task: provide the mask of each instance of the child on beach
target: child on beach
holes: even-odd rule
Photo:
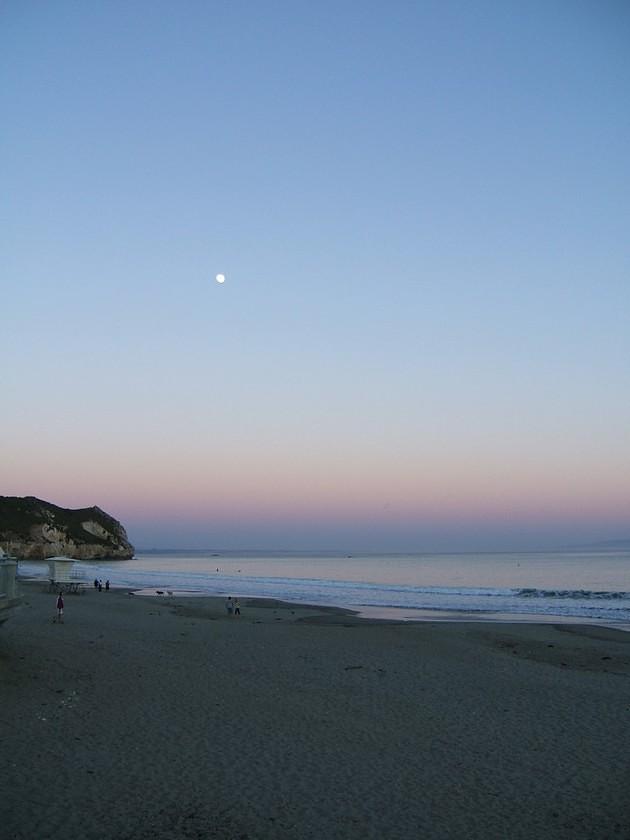
[[[228,614],[228,615],[232,615],[233,611],[233,603],[230,595],[228,597],[225,603],[226,610]]]
[[[63,623],[64,603],[62,592],[60,592],[58,596],[56,604],[57,612],[57,620],[59,623]]]
[[[234,599],[233,605],[234,607],[234,616],[239,615],[239,617],[241,613],[240,610],[240,603],[238,599]]]

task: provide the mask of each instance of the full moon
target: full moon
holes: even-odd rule
[[[221,273],[218,273],[215,278],[217,283],[224,283],[226,278],[225,279],[225,275]]]

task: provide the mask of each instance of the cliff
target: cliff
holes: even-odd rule
[[[0,546],[10,554],[22,559],[43,559],[51,556],[62,555],[81,560],[106,559],[130,559],[134,553],[134,547],[129,543],[124,527],[115,519],[96,506],[77,510],[65,509],[33,497],[10,497],[0,496]]]

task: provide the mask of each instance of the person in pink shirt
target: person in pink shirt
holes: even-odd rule
[[[64,604],[63,595],[60,591],[56,602],[57,614],[57,619],[59,623],[63,623]]]

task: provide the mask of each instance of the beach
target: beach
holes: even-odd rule
[[[56,598],[39,582],[21,585],[25,601],[0,631],[0,691],[2,700],[0,834],[7,840],[42,838],[250,838],[559,838],[630,838],[630,634],[579,625],[447,622],[404,623],[361,620],[346,610],[241,598],[242,616],[228,615],[220,598],[142,597],[123,589],[66,596],[64,624],[54,623]]]

